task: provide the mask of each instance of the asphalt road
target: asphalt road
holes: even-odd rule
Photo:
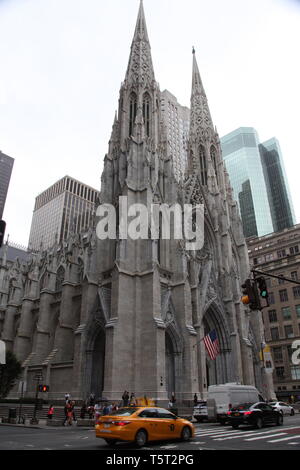
[[[284,418],[283,426],[267,426],[260,430],[247,427],[234,430],[229,426],[223,426],[213,423],[195,423],[196,435],[190,442],[184,443],[179,441],[151,442],[141,449],[163,453],[161,454],[181,451],[216,450],[300,450],[300,413],[292,417],[288,416]],[[76,426],[55,428],[49,427],[33,428],[10,425],[0,425],[0,450],[85,450],[111,450],[102,439],[96,439],[94,429],[81,428]],[[120,451],[133,451],[137,449],[134,444],[118,443],[113,450],[116,454]]]

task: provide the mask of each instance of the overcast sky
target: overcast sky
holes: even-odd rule
[[[103,159],[107,150],[121,83],[124,79],[139,6],[139,0],[0,0],[0,150],[15,159],[4,215],[10,240],[27,246],[35,197],[46,188],[67,174],[99,190]],[[300,147],[299,143],[300,77],[300,2],[295,0],[143,0],[155,74],[161,90],[169,89],[183,106],[190,106],[192,62],[192,45],[196,50],[197,59],[213,120],[221,136],[241,126],[256,127],[261,141],[277,136],[281,146],[297,220],[300,221]]]

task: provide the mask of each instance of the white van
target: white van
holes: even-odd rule
[[[227,413],[231,407],[236,406],[242,403],[254,403],[260,401],[265,401],[259,392],[254,386],[246,385],[242,385],[235,383],[226,383],[228,384],[212,385],[208,387],[207,408],[209,420],[217,421],[223,424],[227,421]]]

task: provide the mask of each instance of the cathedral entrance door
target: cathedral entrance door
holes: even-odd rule
[[[97,398],[101,397],[104,385],[104,376],[105,342],[105,335],[104,331],[100,330],[94,341],[94,346],[92,354],[92,363],[90,389],[91,393],[94,393]]]
[[[167,332],[165,338],[165,347],[166,357],[165,361],[166,373],[166,386],[169,399],[170,398],[171,398],[173,391],[175,394],[175,360],[175,356],[173,344],[171,339]]]

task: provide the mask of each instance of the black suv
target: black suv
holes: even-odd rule
[[[259,429],[268,424],[283,425],[283,418],[281,413],[277,410],[271,406],[264,402],[258,402],[256,403],[244,403],[237,406],[231,409],[228,413],[229,424],[235,429],[240,425],[250,425],[254,426]]]

